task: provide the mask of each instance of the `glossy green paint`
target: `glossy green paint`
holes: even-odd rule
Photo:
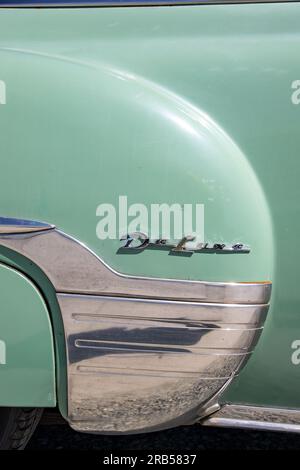
[[[40,294],[34,285],[25,277],[15,270],[0,263],[0,303],[1,307],[0,324],[0,340],[2,348],[2,355],[0,351],[0,406],[52,407],[56,405],[55,372],[54,353],[52,331],[47,308]]]
[[[291,82],[300,78],[299,56],[300,48],[300,4],[206,5],[177,7],[40,10],[0,10],[0,77],[7,85],[7,105],[0,105],[1,142],[0,215],[44,220],[52,223],[85,243],[115,269],[128,274],[220,281],[242,281],[273,280],[272,307],[263,336],[255,353],[238,380],[233,383],[224,399],[259,404],[300,407],[299,385],[300,381],[299,366],[291,365],[292,341],[300,338],[299,293],[299,257],[297,249],[299,185],[299,132],[300,108],[291,103]],[[251,254],[234,256],[198,254],[188,258],[169,256],[164,252],[146,251],[135,256],[117,254],[119,241],[99,241],[96,236],[96,207],[103,202],[116,204],[120,195],[127,195],[129,203],[205,203],[205,240],[233,242],[240,241],[251,245]]]
[[[62,415],[65,417],[67,416],[67,392],[66,361],[66,350],[64,330],[60,310],[55,291],[47,276],[42,272],[40,268],[24,257],[7,248],[0,246],[0,262],[17,270],[25,275],[29,274],[31,280],[39,289],[39,291],[47,305],[48,315],[50,319],[52,331],[55,360],[55,384],[57,399],[57,405]]]

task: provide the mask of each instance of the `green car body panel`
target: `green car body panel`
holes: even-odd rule
[[[263,333],[250,360],[222,397],[223,402],[281,407],[300,408],[300,366],[292,363],[293,343],[300,338],[299,293],[299,189],[300,108],[292,102],[292,83],[300,77],[299,61],[300,41],[300,3],[200,5],[161,7],[46,9],[0,9],[0,79],[6,83],[6,104],[0,105],[0,127],[1,131],[0,216],[47,221],[83,243],[113,269],[128,275],[219,282],[242,282],[271,281],[273,285],[270,309]],[[163,251],[146,250],[134,256],[118,253],[119,240],[98,240],[96,234],[98,205],[105,202],[117,206],[120,195],[128,195],[128,204],[142,203],[149,207],[153,203],[203,203],[205,208],[205,239],[235,242],[242,241],[251,247],[251,254],[235,256],[196,254],[190,257],[169,256]],[[65,361],[61,322],[58,307],[54,301],[50,312],[57,344],[58,390],[61,409],[66,410],[64,375]],[[47,300],[54,293],[51,283],[36,273],[37,267],[0,246],[0,260],[26,273],[38,285]],[[51,387],[53,404],[53,356],[50,327],[46,308],[42,306],[41,315],[48,346],[47,381],[42,390]],[[44,304],[30,283],[20,277],[36,298],[35,303]],[[26,404],[25,393],[21,387],[16,404]],[[38,395],[36,406],[46,405]]]
[[[1,353],[0,378],[1,383],[0,398],[1,406],[51,407],[56,405],[56,388],[54,354],[52,331],[49,314],[44,301],[36,287],[25,277],[17,271],[0,263],[0,279],[1,291],[0,295],[1,305],[0,328],[1,333],[0,344]]]

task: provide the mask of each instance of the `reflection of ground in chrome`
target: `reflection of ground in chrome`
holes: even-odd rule
[[[84,422],[85,430],[91,430],[95,429],[95,422],[94,417],[97,416],[102,430],[109,432],[115,431],[115,426],[120,431],[131,429],[140,429],[142,425],[151,428],[162,422],[162,417],[170,421],[186,413],[190,412],[217,392],[228,379],[196,380],[182,380],[174,383],[174,378],[169,385],[166,378],[160,388],[146,389],[145,393],[139,393],[136,397],[132,392],[132,397],[128,395],[123,396],[121,393],[111,401],[107,396],[101,401],[84,398],[80,401],[74,402],[72,408],[76,417],[76,405],[78,405],[79,413],[87,419],[91,419],[91,424],[88,422]]]
[[[170,450],[177,451],[181,450],[212,449],[300,449],[300,434],[241,430],[236,429],[204,428],[199,425],[189,426],[155,433],[124,436],[106,436],[82,434],[74,431],[65,423],[50,416],[50,419],[44,419],[36,431],[27,448],[32,450],[47,449],[59,449],[124,450]]]
[[[177,372],[173,374],[169,372],[162,375],[149,371],[143,375],[139,374],[134,376],[128,374],[121,377],[117,374],[107,374],[100,377],[86,375],[83,380],[80,374],[71,376],[72,402],[70,409],[70,414],[75,429],[87,431],[112,432],[125,432],[131,430],[155,428],[163,422],[170,422],[177,419],[180,425],[180,417],[195,410],[218,392],[226,382],[241,360],[240,355],[202,356],[207,362],[206,367],[202,367],[202,374],[205,378],[198,378],[195,372],[185,373]],[[100,401],[98,395],[101,384],[104,390]],[[192,360],[196,368],[198,355],[193,355]],[[194,421],[196,411],[188,418]],[[98,381],[98,387],[95,386],[95,380]],[[138,369],[142,370],[142,363]]]

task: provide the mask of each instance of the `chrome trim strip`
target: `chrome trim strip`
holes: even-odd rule
[[[46,231],[51,230],[55,228],[54,226],[46,223],[28,220],[12,218],[0,217],[0,235],[10,235],[30,233]]]
[[[56,9],[70,8],[74,9],[79,8],[113,8],[136,7],[153,7],[176,6],[187,6],[195,5],[199,6],[208,5],[220,5],[269,3],[287,3],[296,2],[300,0],[207,0],[203,1],[199,0],[154,0],[150,2],[146,2],[142,0],[125,0],[121,2],[117,0],[113,1],[103,1],[99,0],[98,2],[87,1],[86,3],[82,1],[76,2],[69,1],[63,2],[55,2],[55,1],[47,3],[41,1],[36,3],[28,1],[27,3],[20,3],[16,2],[12,3],[4,3],[0,5],[0,8],[11,8],[18,9],[41,8],[45,9],[58,8]]]
[[[203,426],[211,426],[235,428],[254,429],[258,429],[271,431],[292,432],[300,433],[300,410],[259,407],[242,405],[226,404],[219,410],[200,422]]]
[[[268,304],[271,292],[271,282],[238,283],[210,282],[167,279],[140,277],[121,274],[112,269],[101,259],[86,247],[74,239],[55,229],[33,237],[28,236],[20,237],[13,236],[0,238],[0,244],[12,249],[24,255],[40,267],[46,273],[58,292],[115,296],[127,296],[215,303],[262,304]]]
[[[246,324],[248,329],[253,326],[258,327],[262,327],[266,317],[269,306],[268,304],[258,304],[254,305],[242,304],[229,304],[203,303],[150,299],[119,297],[80,295],[73,294],[71,298],[76,299],[78,307],[81,309],[81,305],[90,300],[95,301],[89,303],[89,309],[86,317],[99,316],[97,308],[97,303],[101,303],[105,301],[111,301],[109,312],[104,312],[101,314],[102,318],[108,317],[112,318],[135,318],[142,319],[153,318],[153,311],[158,312],[158,318],[175,322],[194,325],[209,321],[214,326],[221,326],[233,328],[237,327],[240,328]],[[73,317],[79,319],[84,315],[76,313]],[[68,294],[59,293],[61,298],[70,296]],[[120,313],[120,303],[122,306],[122,316]]]

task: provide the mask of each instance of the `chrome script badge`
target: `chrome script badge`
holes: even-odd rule
[[[133,233],[125,235],[120,240],[124,241],[124,245],[120,248],[120,252],[133,250],[134,251],[142,251],[146,249],[160,249],[168,251],[174,254],[178,254],[209,253],[250,253],[250,247],[242,243],[226,244],[228,243],[200,243],[195,241],[196,237],[187,235],[178,242],[165,239],[150,239],[146,233],[140,232],[133,232]]]

